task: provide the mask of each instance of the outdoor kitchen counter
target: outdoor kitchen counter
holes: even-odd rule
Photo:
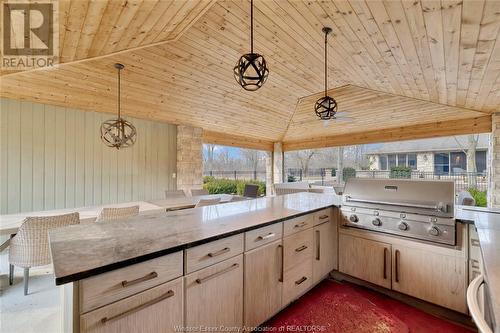
[[[161,256],[214,240],[313,212],[340,204],[340,197],[332,194],[302,193],[293,194],[242,201],[171,212],[157,212],[126,219],[93,223],[89,225],[75,225],[49,231],[49,237],[57,286]]]
[[[456,210],[456,219],[466,222],[474,222],[478,234],[484,267],[484,276],[490,297],[492,314],[494,318],[495,323],[494,332],[500,332],[500,327],[499,323],[500,319],[500,210],[496,209],[491,209],[461,206],[458,206]]]

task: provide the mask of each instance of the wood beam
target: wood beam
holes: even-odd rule
[[[304,149],[322,148],[339,146],[385,142],[408,140],[457,135],[491,132],[492,125],[491,120],[491,115],[441,122],[436,122],[407,126],[345,134],[333,136],[319,137],[313,139],[290,141],[283,142],[283,150],[288,151]]]
[[[203,130],[203,143],[215,144],[220,145],[237,147],[254,149],[268,151],[273,151],[273,142],[271,141],[234,135],[230,135],[223,133]]]

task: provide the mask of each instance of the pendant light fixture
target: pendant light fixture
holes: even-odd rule
[[[123,64],[117,63],[113,66],[118,70],[118,100],[117,104],[118,112],[118,118],[110,119],[101,124],[101,139],[107,146],[116,148],[117,149],[131,147],[135,142],[137,133],[136,129],[132,124],[121,117],[121,105],[120,101],[121,97],[121,83],[120,76],[121,72],[124,68]]]
[[[327,65],[327,42],[328,34],[332,32],[332,29],[329,27],[323,27],[322,31],[325,35],[325,51],[324,49],[325,57],[324,77],[325,79],[325,91],[324,96],[317,100],[315,104],[315,112],[319,119],[323,120],[327,120],[334,119],[337,111],[337,102],[331,97],[327,95],[328,91],[327,70],[328,70]]]
[[[269,72],[266,62],[263,56],[253,52],[253,0],[251,0],[251,9],[250,13],[251,27],[250,31],[251,33],[251,49],[250,53],[244,54],[239,60],[233,70],[236,81],[247,91],[256,91],[266,82]]]

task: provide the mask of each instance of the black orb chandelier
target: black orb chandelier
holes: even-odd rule
[[[253,52],[253,0],[251,0],[251,9],[250,13],[251,25],[251,52],[241,56],[233,70],[235,79],[242,88],[248,91],[256,91],[266,82],[269,72],[266,62],[263,56]]]
[[[314,107],[316,115],[322,120],[327,120],[334,119],[337,112],[337,103],[334,98],[330,97],[327,93],[328,89],[327,72],[327,44],[328,34],[332,32],[332,29],[328,27],[323,27],[322,31],[325,33],[325,68],[324,66],[325,74],[324,76],[325,80],[325,92],[324,96],[317,100]]]
[[[137,133],[136,129],[132,124],[121,117],[121,106],[120,102],[121,96],[121,83],[120,76],[121,72],[124,68],[124,64],[117,63],[113,66],[118,70],[118,101],[117,105],[118,109],[118,117],[116,118],[107,120],[101,124],[101,139],[106,146],[115,148],[117,149],[131,147],[135,142]]]

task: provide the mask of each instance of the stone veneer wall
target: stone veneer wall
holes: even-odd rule
[[[427,153],[418,153],[417,156],[417,170],[425,172],[433,172],[434,170],[434,153],[430,152],[425,152]]]
[[[202,135],[202,129],[193,127],[180,125],[177,129],[177,189],[185,190],[188,193],[190,189],[197,188],[202,188],[203,180]]]
[[[500,161],[500,113],[496,113],[492,115],[492,131],[490,135],[488,154],[487,159],[488,173],[489,177],[488,186],[488,207],[500,207],[500,165],[497,166],[496,163]]]

